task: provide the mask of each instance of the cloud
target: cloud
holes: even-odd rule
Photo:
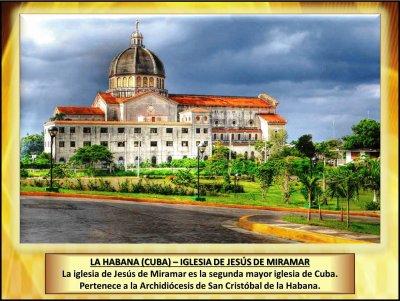
[[[321,140],[331,138],[333,119],[337,125],[335,131],[338,137],[351,132],[351,126],[368,114],[379,121],[380,81],[380,19],[374,15],[325,15],[298,15],[294,16],[276,15],[239,16],[117,15],[21,15],[21,133],[42,131],[42,124],[50,117],[56,105],[90,105],[97,91],[105,91],[108,87],[108,69],[112,58],[128,47],[136,18],[140,20],[139,27],[144,36],[144,44],[163,61],[167,74],[166,85],[171,93],[238,95],[256,96],[265,92],[279,100],[278,112],[288,120],[289,139],[295,139],[306,133],[312,133],[315,139]]]

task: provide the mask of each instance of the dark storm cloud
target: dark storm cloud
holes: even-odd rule
[[[380,59],[379,38],[379,16],[220,16],[216,17],[202,16],[183,17],[179,16],[144,16],[118,17],[114,15],[109,18],[99,16],[46,18],[22,17],[21,52],[21,133],[42,131],[42,123],[48,120],[56,105],[90,105],[97,91],[107,90],[109,65],[114,56],[129,46],[130,35],[134,29],[134,21],[136,17],[141,20],[140,29],[144,36],[144,44],[161,58],[164,64],[167,77],[166,83],[170,93],[237,95],[255,96],[265,92],[281,101],[277,111],[288,120],[289,139],[295,139],[302,134],[311,133],[316,141],[333,137],[333,122],[335,122],[335,136],[340,137],[352,131],[350,126],[369,114],[371,118],[379,120],[379,63]]]

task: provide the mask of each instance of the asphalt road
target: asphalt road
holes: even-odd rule
[[[295,242],[270,236],[252,233],[236,227],[236,223],[239,217],[250,214],[260,214],[259,210],[246,210],[240,209],[179,205],[126,202],[63,198],[21,196],[20,228],[21,234],[21,243],[219,243],[295,243]],[[268,214],[275,218],[283,213],[277,212],[269,212],[263,211],[262,214]]]

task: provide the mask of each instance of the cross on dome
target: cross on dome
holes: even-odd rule
[[[131,47],[134,47],[139,46],[144,47],[143,44],[143,35],[140,33],[139,28],[139,21],[140,20],[136,19],[135,26],[136,31],[132,33],[131,38]]]

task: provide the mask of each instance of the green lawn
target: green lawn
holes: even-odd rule
[[[321,221],[317,219],[313,219],[309,222],[305,216],[286,216],[282,218],[285,222],[286,221],[298,224],[307,224],[317,226],[322,226],[335,229],[346,230],[354,232],[363,233],[369,234],[380,235],[380,223],[371,223],[367,222],[351,221],[350,217],[350,225],[348,229],[346,226],[346,218],[344,215],[344,221],[341,223],[339,215],[337,220],[323,220]]]
[[[306,206],[306,201],[299,191],[293,194],[289,204],[283,203],[281,195],[281,187],[276,185],[271,187],[268,192],[266,200],[262,199],[258,182],[253,182],[242,180],[238,183],[244,186],[245,193],[210,195],[206,196],[206,201],[210,203],[237,204],[268,206],[273,206],[298,208]],[[62,189],[59,192],[66,193],[77,193],[95,195],[107,195],[131,197],[144,198],[151,198],[184,201],[193,201],[191,196],[164,195],[156,194],[144,194],[97,191],[86,191]],[[352,201],[350,204],[350,210],[364,210],[365,202],[372,200],[372,192],[362,192],[360,195],[360,200],[356,202]],[[21,191],[44,191],[44,187],[34,187],[34,179],[21,180]],[[109,181],[114,187],[118,187],[118,183],[122,183],[127,179],[133,182],[137,182],[139,178],[133,177],[102,177],[102,179]],[[166,180],[162,179],[150,179],[142,181],[161,184],[167,184]],[[336,200],[331,200],[327,206],[320,207],[323,209],[334,209],[336,206]],[[224,182],[219,178],[214,180],[206,179],[200,179],[201,183]],[[342,199],[340,204],[346,211],[346,202]],[[94,179],[87,177],[81,179],[83,183]],[[68,179],[71,181],[76,181],[76,179]]]

